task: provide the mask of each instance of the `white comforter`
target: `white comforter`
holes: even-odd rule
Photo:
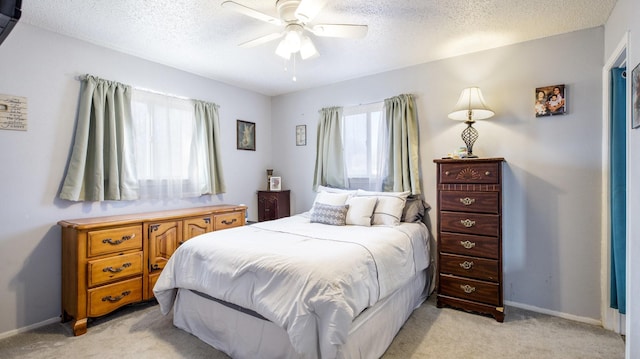
[[[277,220],[204,234],[185,242],[171,257],[154,287],[154,292],[163,314],[170,312],[178,287],[195,290],[234,304],[253,310],[284,329],[296,351],[309,357],[333,358],[338,346],[345,341],[352,321],[361,312],[403,285],[414,275],[428,266],[428,231],[422,223],[405,223],[395,227],[333,226],[309,222],[308,215],[303,214]]]

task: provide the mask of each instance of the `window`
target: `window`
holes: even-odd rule
[[[140,198],[176,198],[200,196],[207,180],[206,148],[202,148],[202,143],[198,139],[194,105],[191,100],[178,98],[134,89],[132,99],[132,110],[135,162]]]
[[[383,111],[383,101],[375,104],[344,108],[343,113],[343,139],[347,185],[351,189],[381,190],[382,186],[386,141]]]

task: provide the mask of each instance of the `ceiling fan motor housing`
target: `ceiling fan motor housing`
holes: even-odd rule
[[[300,0],[276,0],[276,7],[278,11],[280,18],[287,23],[300,21],[296,18],[295,13],[300,3]]]

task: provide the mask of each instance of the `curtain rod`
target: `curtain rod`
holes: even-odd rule
[[[158,91],[136,86],[129,85],[132,89],[142,91],[165,96],[185,100],[189,100],[200,101],[187,97],[178,95],[166,93]],[[100,77],[93,75],[87,74],[83,74],[85,75],[79,75],[74,78],[80,81],[84,80],[89,76],[100,78]],[[108,80],[106,81],[110,81],[112,80]]]
[[[350,105],[344,107],[366,106],[381,103],[385,103],[383,102],[387,99],[382,99],[384,100],[380,100],[367,103],[362,103],[355,105]],[[407,94],[405,95],[411,95],[415,100],[416,96],[413,94]],[[394,96],[390,98],[397,97],[395,96]],[[400,94],[403,95],[405,94]],[[396,95],[399,96],[401,95]]]
[[[188,97],[171,94],[145,88],[133,86],[131,87],[136,90],[143,91],[151,93],[179,99],[188,100],[194,100]]]

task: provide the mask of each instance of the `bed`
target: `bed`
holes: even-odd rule
[[[382,194],[362,191],[336,194],[319,192],[311,211],[285,218],[201,235],[186,242],[170,258],[154,288],[154,293],[164,315],[173,310],[175,325],[234,358],[378,358],[383,354],[413,310],[425,300],[432,287],[429,231],[423,220],[407,220],[407,193]]]

